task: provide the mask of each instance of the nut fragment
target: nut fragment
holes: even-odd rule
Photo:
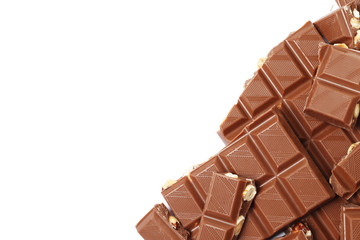
[[[230,173],[226,173],[225,176],[233,178],[238,178],[238,175]]]
[[[245,219],[245,217],[241,215],[242,216],[239,216],[237,220],[235,229],[234,230],[234,235],[237,236],[239,235],[243,226]]]
[[[360,20],[357,18],[354,17],[350,19],[350,23],[353,28],[360,29]]]
[[[183,174],[183,176],[189,176],[191,172],[197,168],[198,166],[199,168],[199,164],[195,164],[197,165],[194,165],[190,168],[186,170]]]
[[[357,104],[356,105],[354,112],[354,117],[356,120],[359,116],[360,112],[360,107],[359,103]]]
[[[355,142],[357,143],[353,143],[349,148],[347,152],[347,155],[351,153],[351,152],[356,146],[360,144],[360,142]]]
[[[176,180],[173,180],[172,179],[168,180],[162,187],[162,190],[164,190],[168,188],[175,183],[176,183]]]
[[[259,69],[262,67],[267,58],[268,57],[261,57],[258,61],[257,65]]]
[[[178,230],[180,228],[180,224],[178,220],[173,216],[169,216],[169,222],[172,227],[176,230]]]
[[[250,184],[248,184],[245,189],[243,193],[242,194],[244,201],[250,201],[255,197],[256,193],[256,187],[254,185]]]
[[[305,234],[306,238],[309,240],[313,239],[311,230],[307,230]]]
[[[348,46],[344,43],[337,43],[333,45],[336,46],[348,49]]]
[[[359,11],[355,8],[353,11],[353,16],[356,18],[360,18],[360,14]]]
[[[360,50],[360,30],[357,30],[357,32],[354,38],[354,48],[358,50]]]

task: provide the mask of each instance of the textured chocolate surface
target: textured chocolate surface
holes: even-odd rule
[[[353,8],[347,5],[332,12],[326,16],[313,23],[322,36],[326,39],[328,43],[332,44],[339,43],[344,43],[351,48],[353,47],[353,40],[356,33],[356,29],[352,28],[350,22],[351,17],[352,19],[352,15],[349,10]]]
[[[247,82],[246,86],[237,103],[231,110],[226,118],[220,127],[219,134],[223,141],[227,143],[235,139],[245,126],[275,105],[280,104],[282,100],[301,93],[302,89],[306,90],[310,87],[318,65],[318,60],[317,51],[319,43],[324,41],[311,22],[307,22],[304,26],[294,33],[290,35],[287,39],[274,48],[269,54],[267,59],[263,65],[254,75],[252,79]]]
[[[346,240],[356,240],[360,239],[360,206],[352,204],[348,204],[350,205],[346,205],[341,208],[341,238],[339,239]]]
[[[305,106],[305,113],[316,118],[330,123],[336,126],[350,130],[354,127],[357,119],[354,115],[356,107],[360,100],[360,53],[359,51],[347,49],[326,44],[320,46],[319,57],[321,60],[314,82]]]
[[[360,163],[359,165],[360,157],[360,145],[356,145],[354,149],[339,162],[332,171],[332,174],[330,178],[330,182],[336,194],[347,199],[348,199],[354,195],[360,187]]]
[[[339,224],[340,226],[340,217],[341,207],[345,204],[349,203],[343,198],[338,197],[327,204],[304,218],[306,222],[310,228],[312,232],[314,239],[319,239],[338,240],[340,237]]]
[[[337,3],[339,7],[345,6],[346,5],[353,1],[354,0],[336,0]]]
[[[284,228],[294,221],[333,197],[334,195],[329,185],[316,167],[282,115],[275,109],[261,116],[258,120],[247,126],[239,137],[210,160],[190,173],[191,181],[184,177],[167,189],[163,191],[163,195],[173,211],[183,224],[191,229],[198,224],[201,211],[209,189],[212,172],[232,172],[242,176],[256,180],[258,194],[244,224],[240,239],[261,239],[268,238],[276,232]]]
[[[199,229],[198,240],[214,240],[237,239],[242,226],[253,199],[244,202],[243,193],[248,185],[255,186],[254,181],[243,178],[235,178],[227,176],[224,174],[214,173],[212,179],[210,186],[208,197],[207,197]],[[237,221],[239,224],[238,229],[234,229],[237,227]]]
[[[146,240],[185,240],[189,239],[190,233],[186,230],[183,227],[180,223],[174,226],[170,224],[169,219],[171,215],[168,210],[164,204],[156,204],[153,209],[150,210],[139,222],[136,226],[136,228],[140,235]]]

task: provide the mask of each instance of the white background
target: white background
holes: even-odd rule
[[[332,0],[308,0],[298,1],[278,0],[236,1],[158,0],[82,1],[78,0],[46,1],[21,1],[13,0],[0,2],[0,239],[34,239],[38,240],[61,239],[141,239],[134,228],[136,224],[155,204],[163,201],[160,193],[161,187],[168,178],[176,179],[190,166],[205,161],[224,146],[216,133],[218,127],[240,94],[244,83],[256,69],[257,61],[291,32],[296,30],[308,20],[316,20],[328,13],[334,4]]]

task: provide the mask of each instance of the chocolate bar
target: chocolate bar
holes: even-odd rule
[[[307,227],[306,223],[301,223],[301,222],[297,224],[296,224],[291,227],[286,231],[286,235],[282,237],[276,238],[276,240],[312,240],[313,238],[312,233],[308,226]]]
[[[349,48],[356,48],[355,43],[354,45],[354,40],[357,34],[358,26],[357,27],[358,22],[358,18],[354,17],[354,9],[358,9],[359,3],[358,1],[351,1],[350,3],[332,12],[326,16],[313,23],[319,32],[327,41],[327,42],[331,44],[342,43],[346,44]],[[356,10],[355,13],[356,16]]]
[[[304,220],[308,225],[312,231],[314,239],[319,239],[338,240],[340,237],[339,227],[340,223],[340,214],[342,205],[347,204],[349,202],[342,198],[338,197],[327,204],[306,216]]]
[[[156,204],[153,209],[150,210],[139,222],[136,226],[136,228],[140,235],[146,240],[188,240],[190,236],[190,233],[184,229],[180,222],[173,216],[170,213],[164,204]]]
[[[330,178],[330,182],[336,194],[346,199],[350,199],[360,187],[360,166],[359,162],[360,152],[360,141],[351,145],[346,156],[338,163],[332,171],[332,174]]]
[[[270,109],[279,104],[285,99],[298,95],[305,91],[311,87],[312,81],[319,63],[318,58],[318,44],[325,42],[311,22],[307,22],[306,24],[273,49],[268,55],[267,59],[259,70],[254,75],[252,79],[247,81],[246,86],[237,103],[233,107],[224,121],[221,125],[218,133],[224,142],[228,143],[235,139],[240,133],[244,127]]]
[[[254,179],[257,185],[258,193],[253,205],[249,212],[239,239],[265,239],[289,225],[294,221],[329,200],[334,196],[329,184],[323,177],[301,144],[280,112],[276,108],[267,112],[251,124],[245,128],[238,138],[209,160],[191,172],[188,176],[184,177],[166,189],[162,193],[174,213],[184,225],[187,228],[193,232],[199,224],[204,203],[209,190],[212,172],[231,172],[244,177]]]
[[[350,130],[354,127],[360,112],[360,84],[360,68],[358,67],[360,64],[360,52],[358,51],[324,44],[320,47],[319,56],[321,60],[313,85],[305,106],[305,113],[316,118],[330,123],[336,126]]]
[[[248,211],[256,193],[256,188],[253,180],[237,177],[239,176],[229,173],[224,174],[214,173],[211,182],[208,197],[207,197],[199,229],[197,240],[214,240],[237,239],[239,234],[240,233]]]
[[[341,208],[341,226],[340,224],[341,230],[341,234],[340,239],[343,240],[356,240],[360,239],[360,206],[352,204],[348,204],[350,205],[346,205]]]

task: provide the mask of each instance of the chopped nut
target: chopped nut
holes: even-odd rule
[[[356,120],[359,116],[360,112],[360,107],[359,103],[357,104],[356,105],[354,112],[354,117]]]
[[[172,226],[174,229],[178,230],[180,228],[180,224],[178,220],[173,216],[169,216],[169,222]]]
[[[162,190],[164,190],[168,188],[175,183],[176,183],[176,180],[170,180],[172,179],[169,180],[163,185]]]
[[[225,176],[233,178],[238,178],[238,175],[230,173],[226,173]]]
[[[360,20],[357,18],[354,17],[350,19],[350,23],[353,28],[360,29]]]
[[[234,235],[237,236],[239,235],[243,226],[244,220],[245,222],[245,217],[241,215],[242,216],[239,216],[237,220],[235,229],[234,230]]]
[[[260,58],[257,64],[258,68],[260,69],[263,65],[267,58],[268,57],[264,57]]]
[[[336,46],[348,49],[348,46],[344,43],[337,43],[333,45]]]
[[[353,11],[353,16],[356,18],[360,18],[360,14],[359,11],[355,8]]]
[[[183,175],[184,176],[189,176],[192,171],[196,169],[199,165],[200,164],[195,164],[197,165],[194,165],[190,168],[185,171]]]
[[[354,38],[354,48],[358,50],[360,50],[360,30],[357,30],[357,32]]]
[[[353,143],[349,148],[347,152],[347,155],[351,153],[351,152],[356,146],[360,144],[360,142],[355,142],[357,143]]]
[[[306,238],[309,240],[313,239],[312,236],[312,232],[309,230],[307,230],[305,234]]]
[[[257,192],[256,191],[256,187],[254,185],[250,184],[248,184],[245,189],[243,193],[242,194],[244,201],[251,201],[255,196]]]
[[[332,185],[332,180],[333,179],[329,178],[329,184]]]

